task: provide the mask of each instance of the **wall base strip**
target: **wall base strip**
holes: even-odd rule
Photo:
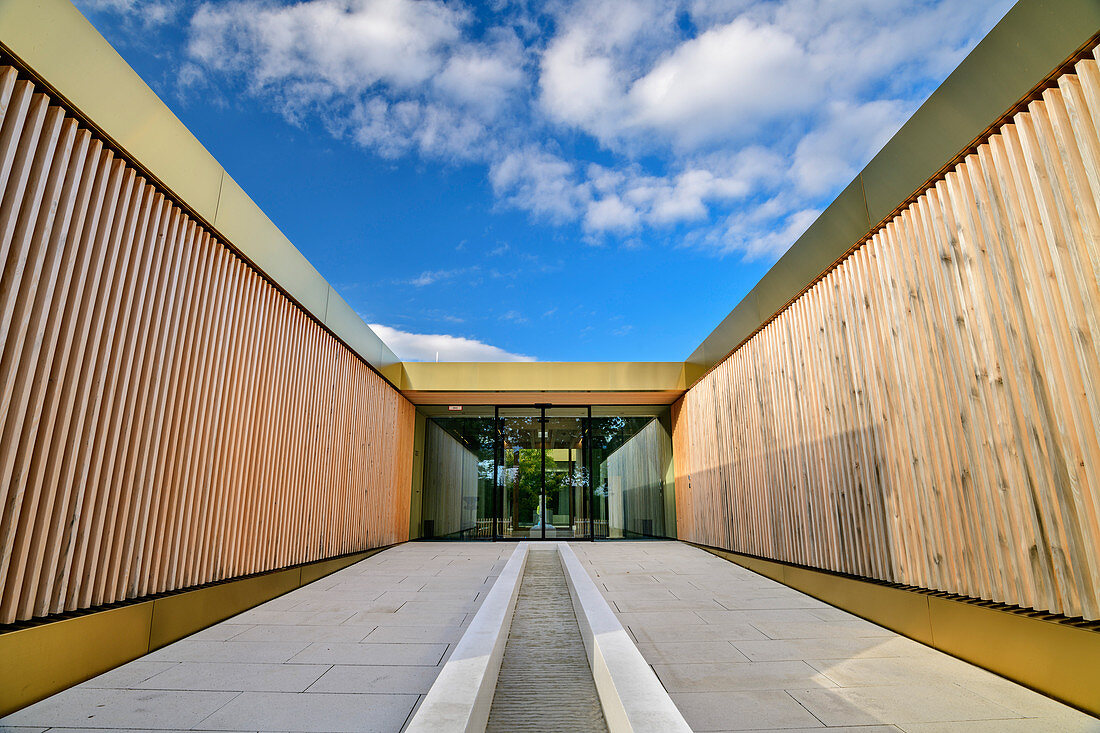
[[[4,716],[214,624],[362,560],[387,548],[377,548],[366,551],[214,584],[161,597],[60,619],[0,633],[0,711],[0,717]]]
[[[1009,679],[1098,717],[1100,710],[1100,631],[990,606],[783,563],[692,543],[688,543],[872,622]]]

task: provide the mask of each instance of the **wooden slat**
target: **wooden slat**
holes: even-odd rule
[[[414,409],[405,398],[148,181],[10,67],[0,67],[0,476],[0,624],[82,609],[407,540]]]
[[[1092,619],[1100,618],[1100,140],[1100,68],[1087,57],[999,130],[684,395],[673,407],[678,535],[683,539],[789,562]]]

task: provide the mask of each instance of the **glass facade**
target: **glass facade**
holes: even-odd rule
[[[460,412],[441,407],[418,407],[424,419],[419,498],[414,496],[413,534],[426,539],[549,539],[662,538],[675,536],[675,511],[669,407],[463,406]]]
[[[462,539],[493,537],[494,468],[495,450],[494,409],[473,407],[453,417],[429,418],[425,421],[423,441],[423,474],[420,529],[422,537]]]

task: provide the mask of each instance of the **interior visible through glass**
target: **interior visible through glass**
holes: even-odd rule
[[[496,536],[523,538],[542,536],[542,526],[539,521],[538,512],[541,502],[543,463],[541,418],[541,408],[500,408],[498,415],[501,457],[497,473],[501,509]]]
[[[418,408],[417,463],[415,467],[411,535],[427,539],[571,539],[663,538],[675,536],[675,503],[673,481],[670,414],[668,406],[538,406],[463,406],[459,409],[432,406]]]

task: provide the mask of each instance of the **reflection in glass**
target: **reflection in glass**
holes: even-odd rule
[[[673,477],[670,416],[668,408],[593,407],[590,431],[592,444],[592,464],[596,467],[593,512],[596,538],[675,537],[675,500],[673,488]]]
[[[586,521],[586,495],[588,491],[588,474],[585,461],[584,424],[587,417],[588,408],[547,408],[544,433],[546,466],[544,474],[545,480],[545,515],[546,537],[564,538],[589,537]]]
[[[491,538],[493,530],[494,446],[493,410],[489,407],[487,415],[455,417],[438,416],[427,418],[424,436],[424,463],[420,536],[426,539],[439,538],[464,539]]]
[[[531,539],[675,537],[675,514],[669,408],[628,406],[624,407],[464,407],[460,417],[438,408],[420,408],[426,414],[423,441],[422,499],[414,505],[413,530],[425,538],[470,539],[506,538]]]
[[[539,511],[541,504],[543,461],[540,424],[541,410],[534,408],[500,408],[500,422],[502,459],[498,474],[502,503],[500,536],[521,538],[542,537],[542,528],[539,522]]]

